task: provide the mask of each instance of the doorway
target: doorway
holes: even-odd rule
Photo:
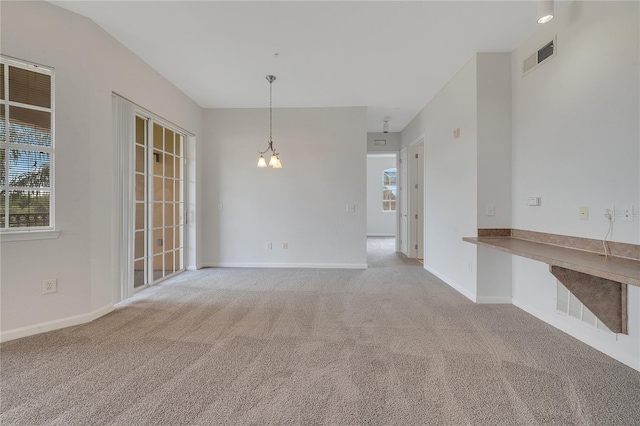
[[[377,153],[367,155],[367,237],[383,237],[396,239],[397,231],[397,200],[398,196],[397,189],[397,153]],[[396,251],[395,243],[391,251]]]
[[[136,113],[135,126],[135,201],[134,226],[134,291],[156,283],[184,269],[184,192],[185,136],[170,127],[140,113]]]

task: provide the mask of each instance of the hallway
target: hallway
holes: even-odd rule
[[[369,268],[377,268],[403,266],[422,267],[421,263],[415,259],[411,259],[402,253],[395,251],[395,237],[367,237],[367,262]]]

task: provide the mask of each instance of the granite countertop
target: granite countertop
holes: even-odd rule
[[[526,240],[509,237],[466,237],[462,239],[467,242],[536,260],[552,265],[584,273],[606,279],[640,287],[640,261],[619,257],[605,257],[597,253]]]

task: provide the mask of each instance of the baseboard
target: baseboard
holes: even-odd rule
[[[512,299],[512,304],[535,317],[547,323],[557,329],[575,338],[618,361],[640,372],[640,359],[619,350],[611,346],[611,342],[604,342],[598,339],[594,339],[593,337],[563,320],[565,317],[558,315],[546,313],[538,310],[527,305],[516,299]]]
[[[114,310],[114,304],[110,304],[86,314],[82,314],[47,322],[6,331],[0,333],[0,342],[4,342],[45,332],[52,331],[72,326],[83,324],[94,320]]]
[[[477,296],[476,299],[476,303],[481,304],[510,304],[512,303],[512,299],[511,297],[489,296]]]
[[[453,280],[452,280],[425,264],[424,269],[431,273],[451,287],[472,301],[476,303],[476,298],[473,294],[463,287],[458,284]]]
[[[300,268],[323,269],[367,269],[367,263],[362,264],[320,263],[265,263],[243,262],[210,262],[202,264],[202,267],[218,267],[241,268]]]

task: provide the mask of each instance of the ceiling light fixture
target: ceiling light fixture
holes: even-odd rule
[[[538,19],[537,21],[540,25],[548,22],[554,18],[554,0],[538,0]]]
[[[267,75],[266,78],[269,83],[270,93],[269,116],[270,124],[268,145],[267,149],[263,151],[259,151],[260,156],[258,162],[257,167],[262,168],[268,167],[263,155],[269,151],[271,151],[271,157],[268,165],[274,168],[282,168],[281,162],[279,158],[279,154],[273,146],[272,135],[272,84],[276,79],[276,77],[272,75]]]

